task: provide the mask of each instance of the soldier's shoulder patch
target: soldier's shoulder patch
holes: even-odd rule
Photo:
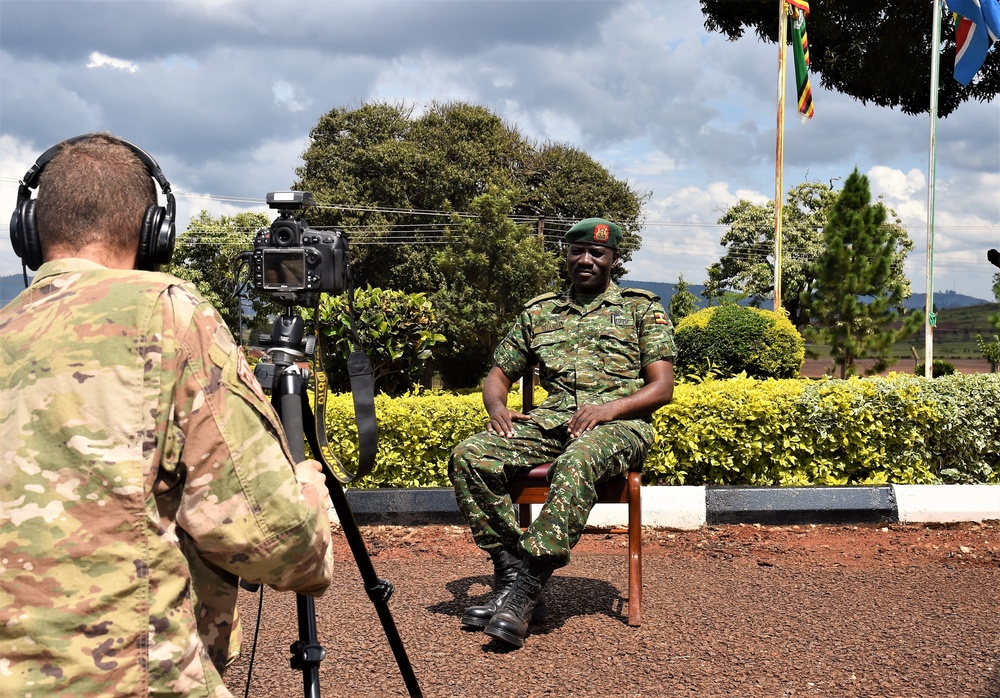
[[[653,312],[653,320],[654,324],[660,324],[665,325],[670,324],[669,318],[667,317],[665,313],[657,312]]]
[[[247,360],[242,348],[237,348],[237,374],[239,378],[259,399],[266,400],[266,396],[263,392],[262,388]]]
[[[543,301],[558,298],[559,294],[555,292],[547,292],[549,293],[542,294],[533,298],[526,303],[524,307],[529,307]]]
[[[660,300],[660,296],[653,292],[645,289],[628,287],[624,287],[620,290],[622,294],[628,296],[638,296],[648,298],[655,301]]]

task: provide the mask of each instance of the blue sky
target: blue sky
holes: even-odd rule
[[[650,193],[642,248],[629,265],[629,279],[702,283],[706,267],[723,254],[717,219],[741,197],[761,203],[774,198],[777,48],[749,35],[734,43],[707,32],[695,0],[532,0],[380,0],[282,3],[245,0],[112,0],[0,0],[0,209],[13,211],[18,180],[44,149],[68,136],[108,129],[148,150],[158,161],[177,194],[181,225],[204,208],[214,215],[264,209],[265,193],[290,187],[311,127],[329,110],[373,100],[402,101],[420,111],[432,101],[460,100],[485,105],[534,140],[563,142],[585,150],[617,176]],[[870,177],[873,192],[896,210],[917,246],[906,267],[914,292],[925,291],[929,118],[863,104],[823,89],[814,75],[816,118],[804,125],[789,106],[785,129],[785,189],[805,180],[842,181],[855,166]],[[994,269],[986,261],[986,250],[1000,245],[1000,107],[973,102],[938,123],[934,290],[953,290],[989,300]],[[6,234],[0,236],[0,275],[21,273]],[[941,80],[951,79],[951,66],[941,66]],[[794,101],[793,71],[789,70],[788,91]]]

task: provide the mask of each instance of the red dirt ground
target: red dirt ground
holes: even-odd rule
[[[523,649],[512,650],[478,632],[463,631],[458,620],[465,606],[481,602],[489,592],[490,566],[463,526],[361,526],[376,572],[396,585],[389,607],[424,696],[661,696],[779,698],[802,696],[889,698],[1000,698],[1000,521],[946,526],[714,526],[695,531],[644,530],[643,623],[637,628],[626,625],[626,536],[614,531],[584,535],[569,566],[556,572],[545,591],[550,616],[532,628]],[[318,633],[328,655],[319,667],[322,696],[406,696],[406,691],[373,605],[363,590],[357,567],[341,534],[336,537],[338,560],[335,585],[317,604]],[[294,595],[265,593],[261,635],[250,696],[303,696],[302,675],[288,669],[288,646],[297,636]],[[241,607],[248,638],[243,659],[232,667],[226,679],[236,695],[243,695],[257,598],[242,591]]]
[[[815,378],[827,375],[834,377],[838,376],[829,359],[806,359],[800,374],[802,377]],[[984,359],[944,359],[953,364],[958,372],[967,374],[976,373],[990,373],[990,364]],[[915,362],[911,359],[901,359],[881,375],[892,372],[912,374],[915,368]],[[869,359],[857,362],[859,366],[858,375],[864,375],[864,368],[873,364]]]

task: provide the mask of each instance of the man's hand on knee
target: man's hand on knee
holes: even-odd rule
[[[505,407],[497,410],[490,416],[490,420],[487,426],[487,432],[510,438],[514,436],[513,423],[516,421],[528,421],[530,417],[522,413]]]
[[[610,402],[599,405],[587,404],[580,406],[567,423],[568,432],[572,438],[576,438],[600,424],[610,422],[617,418],[617,410]]]

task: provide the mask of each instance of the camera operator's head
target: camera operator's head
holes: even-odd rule
[[[64,145],[46,165],[40,176],[36,208],[38,233],[45,261],[65,257],[89,257],[107,266],[123,268],[134,268],[139,244],[139,235],[147,208],[157,203],[156,191],[146,167],[130,149],[109,134],[94,134],[79,141]]]
[[[153,269],[170,261],[175,235],[175,201],[169,184],[153,158],[136,146],[109,134],[95,133],[69,139],[47,150],[26,174],[18,191],[18,202],[10,225],[13,248],[28,268],[35,270],[44,262],[69,257],[87,258],[109,267]],[[166,198],[166,207],[157,206],[157,182]],[[31,190],[38,187],[37,198],[31,199]]]

